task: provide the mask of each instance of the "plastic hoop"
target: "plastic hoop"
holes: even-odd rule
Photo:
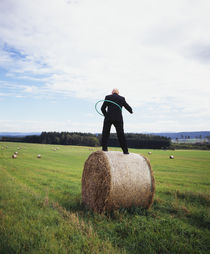
[[[100,100],[95,104],[95,108],[96,112],[102,116],[105,116],[103,114],[98,111],[97,107],[98,103],[106,101],[107,102],[113,103],[114,104],[120,108],[121,111],[122,109],[122,107],[116,103],[110,100]]]

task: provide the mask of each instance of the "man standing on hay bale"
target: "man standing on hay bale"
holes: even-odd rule
[[[125,137],[123,126],[123,121],[122,112],[121,108],[124,106],[131,114],[133,113],[132,108],[126,103],[125,98],[119,95],[119,90],[115,88],[114,90],[113,88],[112,94],[105,97],[105,100],[101,108],[102,113],[105,117],[103,126],[102,137],[102,150],[104,151],[108,151],[107,146],[108,140],[110,133],[111,126],[112,124],[115,126],[119,142],[124,154],[129,154]]]

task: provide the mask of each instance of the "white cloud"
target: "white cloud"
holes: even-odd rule
[[[1,132],[14,132],[12,131],[21,132],[32,132],[53,131],[57,131],[59,132],[64,131],[75,132],[79,131],[84,132],[101,132],[101,124],[100,124],[96,122],[89,123],[79,122],[72,122],[68,120],[60,122],[61,121],[50,121],[24,120],[0,120],[1,130]]]
[[[162,0],[158,1],[134,0],[129,1],[125,0],[83,0],[79,1],[49,0],[42,1],[38,0],[1,0],[0,5],[0,32],[1,36],[0,65],[8,70],[8,74],[20,80],[17,85],[21,96],[29,94],[37,96],[39,94],[46,96],[56,94],[61,94],[94,101],[101,99],[115,87],[119,87],[121,94],[125,96],[130,104],[134,106],[137,113],[142,115],[142,109],[153,118],[153,111],[168,119],[168,126],[180,125],[180,121],[170,124],[169,116],[173,113],[177,118],[201,115],[209,117],[210,111],[210,85],[210,56],[208,52],[210,40],[210,25],[209,12],[210,2],[206,0],[196,1],[182,0],[174,1]],[[38,89],[34,84],[21,84],[21,79],[31,81],[40,80],[41,84]],[[10,50],[5,51],[4,44],[20,52],[20,56],[11,54]],[[166,125],[162,122],[158,122],[160,128]],[[187,123],[182,123],[187,127]]]

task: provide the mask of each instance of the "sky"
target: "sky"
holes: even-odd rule
[[[133,109],[133,115],[123,109],[125,132],[136,132],[140,133],[155,132],[204,131],[210,130],[210,0],[204,0],[98,0],[0,0],[0,132],[78,131],[95,133],[101,131],[104,119],[95,110],[95,103],[111,93],[113,88],[118,88],[122,96]]]

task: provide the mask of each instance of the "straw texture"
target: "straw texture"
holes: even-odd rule
[[[98,151],[92,153],[88,158],[85,163],[82,178],[82,201],[87,207],[95,211],[100,212],[107,210],[111,210],[123,207],[140,206],[144,208],[149,208],[153,201],[155,190],[155,182],[151,166],[148,159],[138,154],[132,153],[125,155],[121,152],[113,151],[108,152]]]

